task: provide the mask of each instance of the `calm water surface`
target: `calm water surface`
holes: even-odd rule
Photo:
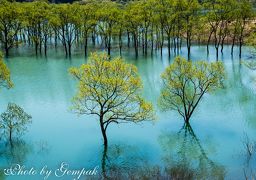
[[[167,58],[167,50],[162,57],[158,54],[146,57],[140,57],[136,60],[133,54],[133,50],[125,51],[123,55],[127,62],[134,64],[138,67],[144,86],[144,97],[154,103],[157,116],[156,122],[146,122],[139,124],[124,124],[118,125],[114,124],[108,129],[109,145],[107,155],[106,168],[108,172],[119,172],[124,174],[137,173],[142,176],[152,173],[160,173],[163,177],[168,174],[175,178],[180,174],[187,178],[191,177],[199,179],[213,177],[217,179],[244,179],[244,172],[256,171],[256,157],[252,157],[248,160],[244,144],[246,136],[252,141],[256,141],[256,117],[255,113],[256,103],[256,72],[239,63],[238,53],[235,53],[233,59],[230,55],[230,47],[225,47],[223,55],[218,58],[224,62],[227,72],[227,78],[225,89],[206,95],[191,119],[191,127],[184,127],[183,120],[176,112],[160,112],[157,106],[157,100],[160,93],[161,84],[160,75],[173,60]],[[16,142],[12,149],[2,141],[0,145],[0,168],[7,168],[13,163],[19,163],[29,168],[33,167],[38,170],[47,165],[48,169],[57,170],[62,162],[67,162],[72,170],[84,168],[92,169],[97,166],[100,172],[102,166],[103,146],[98,122],[95,116],[78,116],[70,111],[71,100],[76,91],[76,82],[67,72],[70,67],[80,65],[86,62],[81,52],[76,52],[71,59],[66,59],[61,52],[50,51],[47,58],[34,56],[33,50],[24,48],[13,51],[11,57],[6,62],[11,71],[15,87],[10,90],[1,90],[0,97],[0,107],[1,113],[6,109],[8,102],[14,102],[24,108],[33,118],[33,122],[20,142]],[[212,54],[206,57],[206,46],[193,46],[192,51],[192,60],[200,60],[215,61],[215,50],[211,49]],[[42,176],[8,176],[7,179],[42,179]],[[243,60],[247,60],[251,52],[245,47]],[[180,55],[186,57],[185,47]],[[72,179],[71,176],[65,176],[61,179]],[[48,179],[57,179],[53,174]]]

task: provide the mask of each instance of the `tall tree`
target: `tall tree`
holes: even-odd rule
[[[239,0],[238,6],[239,10],[238,11],[238,18],[239,16],[238,22],[239,26],[238,27],[238,32],[239,50],[239,56],[241,59],[242,53],[242,47],[244,44],[244,39],[246,26],[251,19],[254,15],[254,13],[252,5],[249,0],[241,0],[240,2]]]
[[[17,133],[18,135],[22,135],[27,129],[27,125],[31,123],[32,122],[31,119],[32,117],[25,112],[22,108],[17,105],[13,103],[9,103],[7,108],[6,112],[2,113],[1,116],[2,120],[1,121],[1,129],[3,129],[4,133],[9,136],[9,141],[12,142],[12,139],[13,133]]]
[[[163,110],[176,110],[183,117],[185,122],[188,123],[194,111],[198,105],[205,93],[208,93],[216,90],[221,87],[222,87],[225,76],[224,67],[221,62],[209,63],[204,61],[200,61],[192,62],[180,57],[177,57],[174,61],[165,71],[162,75],[163,82],[163,86],[160,97],[159,101],[160,105]]]
[[[79,10],[80,10],[81,17],[80,21],[81,19],[81,30],[84,41],[84,50],[85,56],[87,56],[88,40],[89,33],[94,29],[97,24],[97,20],[95,12],[96,12],[98,7],[96,3],[93,1],[88,1],[84,3],[86,4],[82,4]]]
[[[75,78],[79,80],[79,87],[78,92],[73,101],[73,110],[79,114],[89,114],[96,115],[99,121],[102,134],[104,140],[104,144],[106,147],[108,143],[107,136],[107,128],[111,123],[138,122],[153,118],[153,109],[152,105],[144,100],[141,95],[142,85],[137,69],[134,65],[126,64],[121,58],[115,58],[109,62],[109,57],[105,54],[99,54],[93,53],[89,59],[88,64],[84,64],[79,68],[71,68],[70,72]]]
[[[186,34],[186,42],[188,54],[188,60],[190,59],[191,49],[192,37],[194,28],[196,28],[196,24],[198,21],[199,17],[200,7],[198,1],[199,0],[184,0],[183,4],[184,8],[184,10],[180,9],[182,10],[182,15],[184,19],[185,23],[184,22],[184,27]],[[178,3],[182,5],[182,1]]]
[[[100,7],[101,8],[97,10],[99,20],[98,27],[103,38],[104,38],[105,46],[107,49],[108,55],[110,55],[111,51],[111,44],[113,33],[118,21],[117,17],[119,17],[119,8],[117,3],[110,1],[105,1],[101,3]]]
[[[72,45],[75,40],[76,36],[76,30],[80,27],[79,20],[80,16],[78,12],[79,4],[72,4],[74,5],[68,4],[62,4],[60,5],[56,5],[53,7],[54,15],[56,15],[51,18],[51,23],[54,28],[58,33],[60,39],[64,47],[65,52],[67,56],[71,57],[71,55]]]

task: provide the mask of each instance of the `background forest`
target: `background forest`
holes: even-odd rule
[[[95,47],[106,49],[110,56],[112,48],[118,48],[121,56],[123,48],[129,47],[133,47],[136,56],[138,56],[140,50],[145,55],[154,53],[154,50],[160,50],[162,55],[163,47],[167,46],[169,57],[172,52],[178,55],[182,44],[186,46],[188,51],[187,54],[189,60],[191,52],[191,45],[194,43],[207,45],[207,53],[209,53],[208,45],[213,43],[216,51],[216,58],[218,59],[219,52],[223,52],[223,44],[231,44],[231,54],[233,54],[234,45],[239,45],[239,55],[241,58],[242,48],[246,39],[255,29],[254,20],[255,15],[252,2],[245,0],[222,0],[198,2],[198,0],[184,0],[180,1],[172,0],[151,0],[131,1],[124,4],[110,1],[103,1],[91,0],[75,2],[72,4],[51,4],[41,1],[36,1],[28,3],[10,2],[2,0],[0,8],[0,26],[1,36],[0,40],[7,57],[11,49],[15,47],[24,45],[33,46],[35,50],[35,54],[43,54],[47,55],[47,51],[50,46],[56,47],[61,43],[67,56],[71,56],[74,45],[84,47],[84,54],[88,55],[88,44],[92,44]]]

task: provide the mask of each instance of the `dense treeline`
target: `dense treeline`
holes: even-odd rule
[[[209,53],[208,45],[212,43],[216,50],[217,59],[219,51],[223,52],[223,45],[227,43],[231,44],[231,53],[233,53],[234,45],[238,43],[239,47],[240,57],[245,36],[247,36],[254,18],[254,13],[252,3],[247,0],[220,0],[199,2],[198,0],[147,0],[131,1],[124,4],[111,1],[90,0],[77,2],[72,4],[50,4],[46,2],[40,1],[25,3],[2,1],[0,3],[0,27],[1,35],[0,40],[6,55],[9,56],[9,50],[16,46],[28,45],[34,47],[36,54],[47,54],[48,46],[57,46],[61,43],[67,56],[71,56],[73,45],[83,45],[85,55],[87,55],[88,44],[106,49],[109,55],[113,47],[118,47],[121,55],[123,47],[133,47],[137,57],[140,51],[144,54],[153,53],[156,49],[163,53],[163,47],[167,46],[169,56],[173,53],[178,54],[182,46],[186,46],[188,51],[188,59],[190,56],[190,51],[192,43],[205,43],[207,46],[207,53]]]

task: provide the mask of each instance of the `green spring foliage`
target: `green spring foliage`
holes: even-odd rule
[[[225,77],[225,73],[224,66],[222,62],[215,62],[209,63],[205,61],[198,61],[192,62],[178,56],[174,61],[165,71],[162,75],[163,85],[159,101],[160,107],[164,110],[174,110],[178,111],[180,115],[184,118],[185,122],[189,122],[189,120],[205,93],[213,92],[222,87]]]

